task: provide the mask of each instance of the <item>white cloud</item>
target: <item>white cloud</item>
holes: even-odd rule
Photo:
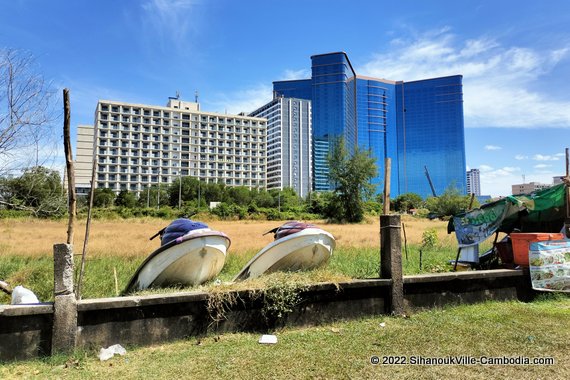
[[[201,4],[201,0],[148,0],[141,5],[143,12],[144,24],[150,26],[156,37],[157,35],[163,45],[167,42],[172,42],[177,48],[182,49],[188,42],[187,35],[192,32],[196,32],[199,24],[200,17],[196,17],[193,13],[197,5]]]
[[[516,161],[517,160],[524,160],[528,159],[528,156],[519,154],[518,154],[514,157]]]
[[[463,41],[450,32],[449,27],[435,32],[428,32],[421,36],[411,39],[400,38],[392,42],[390,52],[375,55],[373,59],[356,70],[364,75],[407,81],[442,76],[463,74],[463,84],[465,123],[466,127],[525,127],[529,128],[542,126],[557,127],[570,127],[570,101],[554,99],[533,89],[533,85],[539,83],[540,79],[551,72],[554,67],[570,56],[570,49],[564,46],[551,50],[544,48],[533,48],[514,46],[503,46],[499,40],[486,36]]]
[[[531,182],[537,182],[547,184],[553,183],[553,176],[559,174],[555,165],[540,163],[530,167],[505,166],[499,168],[495,168],[489,165],[479,165],[480,171],[481,188],[482,194],[496,196],[504,196],[512,194],[512,185]]]
[[[538,161],[558,161],[559,159],[559,157],[555,155],[547,155],[535,154],[532,158],[533,160]]]
[[[503,148],[499,146],[490,145],[486,145],[484,148],[485,150],[492,151],[500,150]]]
[[[480,167],[484,167],[488,170],[481,171],[480,177],[482,194],[496,196],[504,196],[512,193],[511,185],[522,182],[521,171],[520,167],[504,167],[495,169],[487,165],[483,165]]]
[[[205,102],[206,107],[213,112],[226,112],[232,114],[236,114],[242,112],[249,113],[272,100],[272,86],[264,84],[258,84],[257,86],[227,94],[219,94],[214,102]]]
[[[227,112],[233,114],[244,112],[247,114],[264,105],[273,99],[273,89],[272,84],[269,85],[260,83],[251,87],[225,94],[218,94],[214,96],[215,100],[210,102],[204,102],[205,106],[214,112]],[[310,70],[303,69],[297,70],[292,70],[288,69],[284,71],[279,80],[292,80],[305,79],[310,76]]]
[[[294,70],[288,69],[284,71],[284,72],[281,79],[279,80],[292,80],[305,79],[309,79],[311,75],[311,70],[309,69],[304,69]]]

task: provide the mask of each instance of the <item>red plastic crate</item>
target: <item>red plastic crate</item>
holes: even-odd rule
[[[515,264],[523,266],[529,266],[529,245],[533,242],[553,240],[559,240],[564,239],[564,234],[560,233],[511,233],[510,236],[511,237],[514,260]]]

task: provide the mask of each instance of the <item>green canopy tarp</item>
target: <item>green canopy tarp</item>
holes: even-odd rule
[[[484,205],[480,208],[454,216],[448,224],[448,233],[455,231],[459,246],[467,246],[480,243],[497,231],[506,233],[510,233],[515,229],[521,232],[560,232],[564,224],[566,213],[566,184],[561,184],[530,194],[509,196]]]

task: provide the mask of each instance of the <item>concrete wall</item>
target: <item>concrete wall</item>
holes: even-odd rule
[[[301,293],[302,301],[292,312],[281,318],[262,316],[263,299],[246,291],[225,293],[223,299],[237,300],[232,305],[226,304],[223,313],[227,319],[213,323],[207,308],[209,294],[202,292],[178,293],[174,294],[85,300],[78,302],[77,348],[97,349],[117,343],[124,345],[145,345],[203,335],[210,332],[254,331],[263,332],[279,326],[309,326],[345,319],[351,319],[384,314],[388,308],[390,296],[391,280],[371,279],[338,284],[316,284]],[[493,270],[404,277],[404,300],[407,313],[420,309],[448,304],[471,303],[494,299],[499,300],[517,299],[525,301],[533,298],[528,274],[518,270]],[[0,306],[0,360],[26,359],[50,354],[53,308],[51,304],[29,306]]]
[[[41,304],[39,305],[30,305],[0,306],[0,360],[26,359],[50,355],[51,344],[53,317],[53,306],[50,304]]]

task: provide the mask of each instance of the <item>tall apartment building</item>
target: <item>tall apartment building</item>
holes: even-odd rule
[[[441,194],[448,187],[453,185],[462,192],[466,192],[466,173],[463,108],[462,79],[461,75],[406,82],[358,76],[345,52],[312,55],[312,75],[310,79],[274,82],[273,87],[275,95],[312,100],[313,152],[313,168],[314,190],[330,190],[326,157],[336,139],[342,136],[349,150],[356,146],[371,151],[378,168],[378,175],[371,181],[377,185],[383,184],[385,158],[391,158],[391,193],[395,196],[408,192],[415,192],[425,197],[432,193],[424,172],[424,166],[427,166],[436,191]]]
[[[221,114],[201,111],[198,103],[182,101],[171,97],[166,107],[102,100],[98,102],[95,117],[95,126],[80,126],[78,132],[77,167],[83,168],[76,180],[79,188],[90,183],[91,170],[86,170],[86,161],[90,164],[94,158],[96,162],[96,188],[109,188],[117,192],[124,190],[139,192],[151,186],[171,183],[177,178],[191,176],[206,182],[224,183],[229,186],[245,186],[251,188],[266,188],[266,140],[267,128],[266,119],[246,116]],[[91,136],[91,152],[88,151],[86,141]]]
[[[467,194],[473,194],[477,196],[481,196],[480,181],[480,173],[479,169],[472,169],[466,172],[467,186]]]
[[[79,196],[83,196],[88,195],[91,185],[93,161],[94,141],[94,128],[90,125],[79,125],[77,129],[77,139],[74,172],[75,170],[75,182],[76,194]],[[66,189],[67,187],[67,178],[65,175],[64,179],[66,182]]]
[[[282,189],[287,186],[293,188],[297,194],[303,197],[307,196],[311,190],[312,178],[312,153],[311,102],[308,100],[278,97],[253,112],[249,116],[267,118],[267,189]]]
[[[550,184],[544,184],[536,182],[529,182],[531,183],[518,184],[512,185],[512,194],[515,195],[526,194],[530,194],[536,191],[545,189],[550,187],[554,185]]]

